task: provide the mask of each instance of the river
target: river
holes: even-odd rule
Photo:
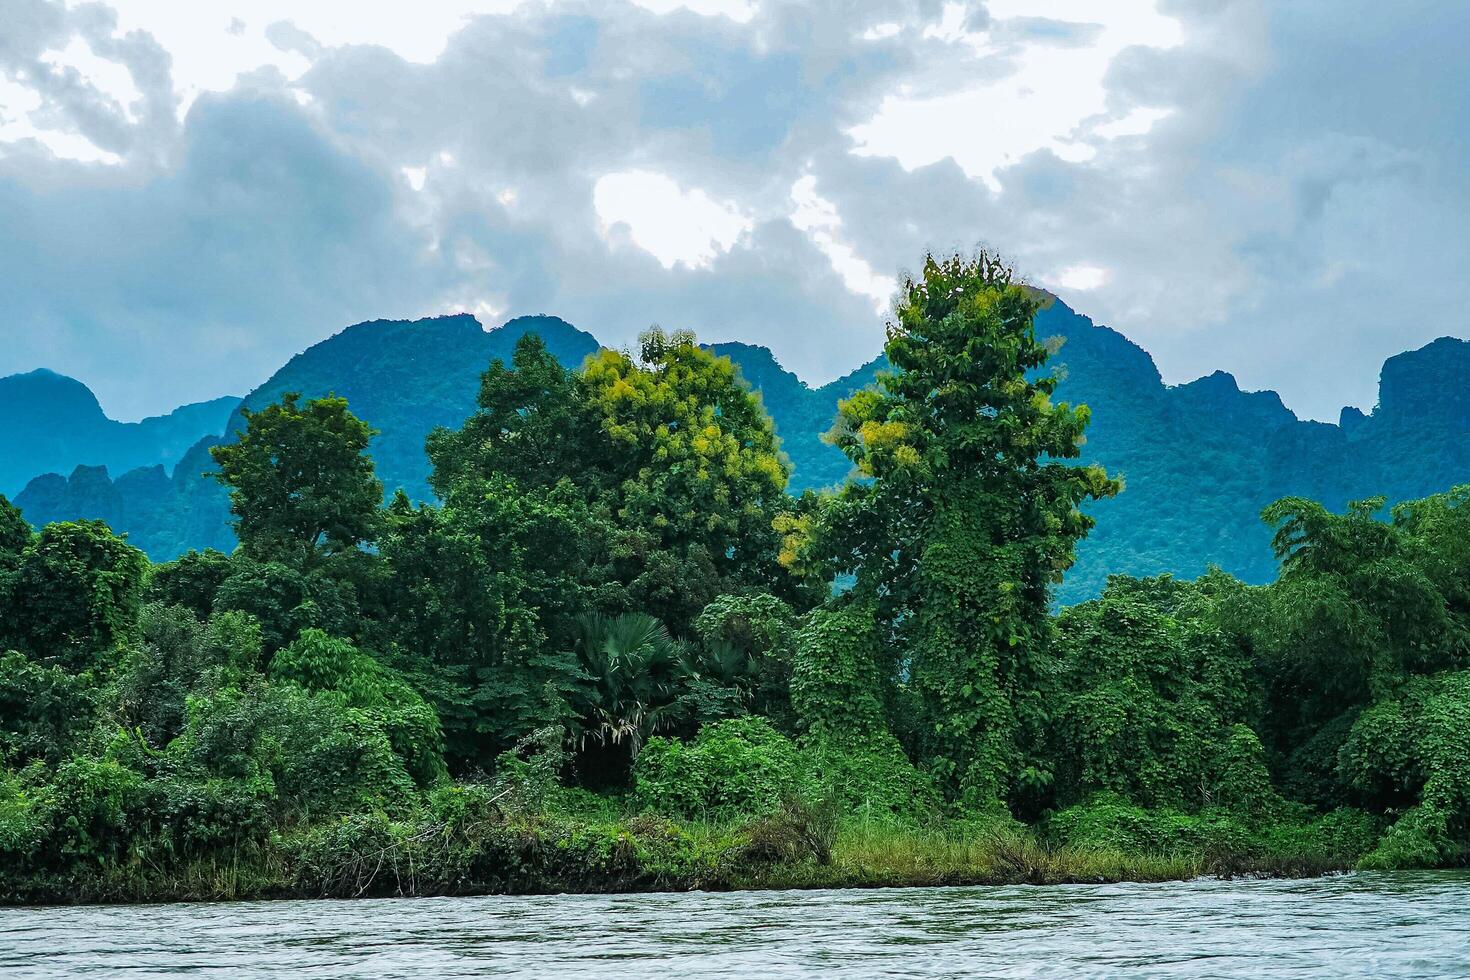
[[[438,977],[674,978],[905,977],[1159,976],[1163,977],[1470,976],[1470,873],[1351,874],[1303,881],[1200,880],[1186,883],[1027,887],[280,902],[0,910],[0,977],[202,977],[237,978]]]

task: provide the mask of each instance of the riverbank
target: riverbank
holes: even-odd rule
[[[923,825],[835,817],[818,809],[796,805],[756,820],[724,824],[670,820],[645,814],[625,818],[602,815],[454,813],[398,819],[378,813],[272,833],[262,840],[175,861],[139,858],[44,874],[0,870],[0,900],[8,904],[122,903],[261,899],[706,891],[1179,881],[1205,876],[1306,877],[1350,869],[1358,858],[1352,842],[1316,834],[1226,834],[1147,850],[1058,841],[1011,821],[955,820]]]

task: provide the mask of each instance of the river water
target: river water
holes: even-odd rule
[[[0,977],[399,977],[417,980],[465,976],[631,978],[937,977],[1163,976],[1167,977],[1470,976],[1470,873],[1357,874],[1301,881],[1225,881],[1077,886],[374,900],[0,910]]]

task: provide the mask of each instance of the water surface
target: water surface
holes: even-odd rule
[[[479,976],[530,977],[704,978],[1037,976],[1286,977],[1309,976],[1470,976],[1470,873],[1359,874],[1301,881],[1233,881],[1077,886],[332,901],[0,910],[0,977],[430,978]]]

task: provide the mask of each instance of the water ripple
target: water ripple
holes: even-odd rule
[[[836,974],[848,977],[1027,977],[1135,975],[1153,977],[1470,976],[1470,874],[1361,874],[1302,881],[1201,881],[1171,884],[604,896],[548,896],[17,909],[0,911],[0,977],[344,978],[585,977],[789,978]]]

